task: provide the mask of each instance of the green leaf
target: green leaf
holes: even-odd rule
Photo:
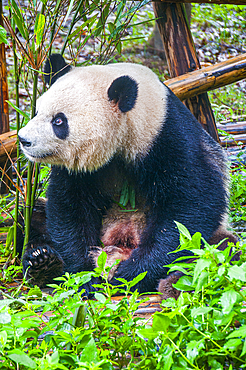
[[[174,285],[172,286],[178,290],[185,291],[189,291],[194,290],[194,286],[192,284],[192,278],[193,277],[185,275],[187,276],[181,276],[181,277],[176,284],[172,284]]]
[[[192,239],[190,234],[188,230],[185,226],[180,223],[176,221],[174,221],[178,229],[180,234],[184,235],[188,240],[191,240]]]
[[[82,361],[91,363],[92,362],[96,363],[98,358],[97,349],[94,339],[95,338],[91,338],[91,339],[87,344],[83,350],[81,354],[80,361],[82,362],[84,362]]]
[[[139,282],[142,280],[143,280],[147,273],[147,271],[142,273],[141,273],[131,281],[130,281],[128,285],[130,288],[134,286]]]
[[[162,331],[166,332],[169,326],[171,321],[169,317],[168,318],[165,314],[159,313],[155,313],[153,317],[153,323],[152,325],[153,331]]]
[[[242,343],[241,339],[229,339],[224,345],[223,347],[227,349],[229,349],[233,351],[235,349],[242,344]]]
[[[151,328],[147,328],[145,329],[141,329],[136,331],[136,333],[140,338],[145,339],[154,339],[159,335],[157,331],[153,331],[153,329]]]
[[[221,276],[225,273],[225,267],[224,266],[220,266],[218,270],[218,275]]]
[[[36,296],[40,298],[42,297],[42,292],[40,288],[36,285],[35,287],[30,289],[28,292],[27,296],[29,297],[34,296]]]
[[[70,2],[66,16],[64,20],[64,24],[65,24],[72,10],[73,4],[74,4],[74,0],[71,0]]]
[[[198,278],[202,271],[209,267],[212,261],[207,259],[201,258],[199,259],[198,259],[194,270],[193,283],[194,284]]]
[[[7,32],[4,27],[0,25],[0,43],[3,43],[8,44],[8,41],[6,35],[7,37]]]
[[[172,357],[173,355],[173,350],[170,346],[166,346],[165,350],[164,351],[161,356],[162,358],[162,360],[165,365],[165,370],[170,370],[173,363],[174,362]]]
[[[204,286],[207,286],[208,282],[208,278],[209,274],[207,271],[202,271],[202,272],[199,276],[197,280],[195,290],[195,294],[196,294],[200,291],[201,291]]]
[[[86,316],[87,308],[85,304],[80,306],[75,309],[75,313],[74,313],[72,325],[75,327],[83,327],[84,325],[85,320]]]
[[[1,314],[0,312],[0,324],[7,324],[11,322],[11,316],[10,314],[6,312],[2,312]]]
[[[54,365],[59,363],[59,354],[58,350],[55,350],[50,357],[50,362],[53,366]]]
[[[30,120],[30,116],[26,113],[20,109],[14,104],[11,102],[7,100],[6,101],[7,103],[21,115],[28,120]]]
[[[222,306],[223,309],[222,310],[224,314],[228,314],[232,310],[234,305],[239,297],[240,297],[238,293],[234,290],[232,289],[225,292],[223,292],[221,297],[220,302]]]
[[[135,210],[135,204],[136,206],[135,199],[135,190],[133,186],[129,186],[129,198],[130,204],[133,210],[134,208]],[[117,50],[118,52],[118,49]]]
[[[244,356],[246,352],[246,340],[244,340],[243,348],[241,353],[240,356]]]
[[[99,302],[104,304],[106,301],[106,296],[105,298],[104,294],[96,292],[95,295],[95,300],[96,298]]]
[[[191,315],[193,318],[198,316],[200,315],[204,315],[211,311],[212,310],[214,309],[211,307],[199,307],[197,308],[193,308],[191,311]]]
[[[34,38],[36,47],[37,49],[40,45],[42,41],[43,37],[44,30],[45,24],[45,16],[42,14],[38,14],[35,22],[34,33]]]
[[[11,351],[10,351],[7,356],[13,361],[17,363],[18,365],[22,365],[28,368],[32,369],[36,369],[36,363],[24,352],[19,349],[15,349]]]
[[[232,281],[232,279],[233,279],[242,280],[240,281],[246,282],[246,273],[242,267],[235,265],[233,266],[231,266],[228,270],[228,275]]]
[[[14,232],[14,226],[11,226],[8,232],[6,240],[6,247],[8,250],[11,246],[13,242]]]
[[[246,325],[242,325],[240,328],[235,330],[227,336],[227,339],[239,337],[245,338],[246,336]]]
[[[104,270],[105,265],[107,258],[107,253],[104,251],[102,251],[102,252],[99,256],[97,260],[98,266],[101,270]]]
[[[127,204],[129,200],[129,188],[128,183],[129,182],[125,181],[122,188],[121,193],[120,199],[119,203],[125,207]]]
[[[204,348],[203,339],[199,341],[197,341],[193,340],[188,343],[186,349],[187,358],[193,363],[194,359],[199,355],[199,350],[202,348]]]
[[[211,369],[212,370],[224,370],[224,366],[212,357],[210,355],[208,358],[208,363]]]
[[[28,40],[29,35],[23,18],[20,10],[18,6],[14,0],[10,0],[11,9],[13,14],[13,18],[14,22],[22,36],[25,40]]]
[[[4,347],[7,342],[7,332],[4,330],[0,332],[0,342],[3,347]]]

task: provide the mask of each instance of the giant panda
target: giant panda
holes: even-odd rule
[[[66,271],[70,273],[93,270],[97,256],[103,247],[111,264],[118,257],[121,261],[111,275],[111,283],[116,284],[119,277],[129,281],[141,273],[147,271],[146,277],[135,286],[140,293],[155,291],[161,279],[161,290],[168,290],[168,266],[174,259],[187,255],[187,251],[171,254],[179,245],[179,234],[174,221],[182,223],[193,233],[199,231],[206,240],[215,243],[224,238],[234,242],[235,238],[227,229],[226,219],[228,204],[228,182],[226,158],[219,144],[208,135],[184,104],[158,79],[157,75],[145,66],[129,63],[118,63],[77,67],[69,67],[60,55],[53,54],[45,66],[46,82],[51,82],[50,88],[38,99],[36,116],[19,131],[19,140],[22,151],[30,161],[52,164],[52,168],[45,206],[45,232],[40,236],[35,235],[28,245],[23,260],[23,268],[34,283],[43,286]],[[120,203],[121,195],[134,193],[135,204],[126,201],[125,206]],[[90,284],[87,290],[94,290]]]

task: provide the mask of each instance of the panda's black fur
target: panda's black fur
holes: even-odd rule
[[[155,137],[145,153],[137,153],[134,159],[127,159],[118,151],[98,169],[87,171],[68,168],[64,165],[53,165],[48,189],[46,210],[47,224],[47,240],[43,239],[41,244],[35,237],[30,241],[23,259],[24,272],[28,267],[28,276],[32,278],[33,282],[42,286],[50,282],[54,276],[59,276],[65,271],[73,273],[94,268],[95,264],[92,247],[100,246],[101,238],[105,239],[106,251],[114,253],[114,247],[122,256],[122,261],[115,271],[111,282],[116,283],[115,276],[130,280],[146,270],[148,275],[135,287],[141,292],[156,291],[160,279],[166,279],[168,270],[164,265],[170,264],[176,258],[186,255],[186,250],[175,254],[169,253],[179,246],[179,234],[174,221],[182,223],[193,233],[200,231],[206,240],[216,242],[226,237],[231,241],[235,241],[234,236],[227,231],[225,219],[228,205],[228,186],[225,156],[219,145],[208,135],[190,112],[164,84],[165,116]],[[134,112],[135,105],[138,100],[138,81],[125,74],[114,80],[108,90],[108,100],[114,103],[120,114],[126,115],[130,111]],[[127,212],[122,216],[121,208],[117,209],[116,201],[126,180],[135,190],[137,212]],[[65,142],[69,136],[69,120],[66,116],[66,135],[62,136],[64,121],[56,121],[59,125],[51,123],[56,136]],[[56,72],[62,79],[59,64],[60,57],[53,56],[45,72],[54,74],[46,76],[49,81]],[[24,151],[27,154],[32,142],[23,128],[18,135]],[[40,156],[39,161],[47,162],[45,157]],[[65,74],[64,61],[61,65]],[[164,281],[162,289],[167,289]],[[140,222],[136,219],[138,211]],[[102,231],[103,222],[106,230]],[[120,216],[115,218],[117,211]]]

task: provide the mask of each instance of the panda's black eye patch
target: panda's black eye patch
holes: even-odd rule
[[[53,130],[56,136],[60,139],[65,140],[69,134],[69,129],[68,122],[67,118],[64,113],[57,113],[53,118],[51,122],[52,124]]]

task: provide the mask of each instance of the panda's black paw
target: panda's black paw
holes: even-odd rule
[[[56,251],[46,244],[37,246],[29,245],[23,257],[23,273],[26,274],[26,278],[33,284],[37,285],[44,288],[47,284],[52,283],[54,278],[62,275],[63,269],[64,264],[62,259]]]

